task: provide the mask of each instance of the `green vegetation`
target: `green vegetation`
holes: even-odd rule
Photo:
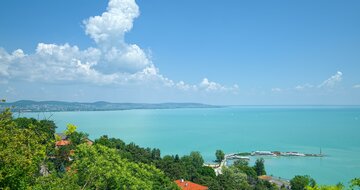
[[[304,189],[308,190],[343,190],[344,188],[345,187],[341,184],[337,184],[339,185],[331,186],[317,186],[311,187],[309,186]]]
[[[71,143],[65,146],[55,147],[55,126],[53,122],[46,120],[39,120],[24,118],[14,119],[9,109],[5,109],[0,115],[0,189],[36,189],[40,190],[45,189],[149,189],[177,189],[177,187],[161,170],[157,169],[154,165],[150,165],[139,162],[133,162],[125,158],[115,149],[98,144],[91,146],[85,143],[88,135],[76,131],[75,125],[69,125],[65,132],[68,136],[68,139]]]
[[[306,175],[304,176],[297,175],[292,179],[290,180],[290,184],[293,190],[303,190],[307,187],[315,187],[316,185],[316,184],[315,180],[311,178],[312,177]]]
[[[215,154],[216,158],[216,162],[220,162],[219,163],[224,160],[225,156],[225,153],[221,150],[216,150]]]
[[[242,156],[250,156],[251,154],[252,153],[244,152],[240,152],[242,153],[238,153],[235,155]]]
[[[360,178],[355,178],[351,180],[350,185],[351,189],[360,189]]]
[[[254,170],[255,170],[257,175],[259,176],[264,175],[266,175],[265,167],[264,163],[264,159],[262,158],[258,159],[257,159],[255,163]]]
[[[0,114],[0,169],[0,183],[2,188],[13,189],[25,189],[30,184],[34,183],[35,179],[35,176],[39,175],[39,167],[44,164],[47,159],[46,155],[46,151],[50,143],[46,143],[46,134],[42,133],[38,126],[30,121],[26,123],[30,124],[26,126],[19,125],[12,117],[10,110],[8,108]],[[40,122],[37,122],[38,125]]]
[[[179,179],[185,179],[208,187],[215,190],[235,190],[239,189],[252,190],[268,190],[279,189],[279,187],[264,180],[259,179],[258,176],[266,174],[264,160],[259,158],[254,166],[250,166],[246,160],[236,160],[232,166],[222,168],[222,175],[216,176],[213,169],[204,165],[204,161],[200,153],[195,151],[183,156],[175,155],[167,155],[162,157],[159,149],[143,148],[133,143],[127,144],[119,139],[103,136],[95,140],[93,144],[89,142],[87,133],[78,132],[76,126],[70,124],[64,132],[67,136],[65,144],[55,146],[56,141],[61,142],[61,137],[54,135],[56,127],[53,121],[45,120],[38,120],[31,118],[13,118],[10,109],[5,109],[0,115],[0,189],[32,189],[37,190],[54,189],[59,190],[76,189],[179,189],[173,181]],[[293,190],[339,190],[344,188],[341,184],[334,186],[317,186],[314,180],[308,176],[296,176],[290,181]],[[352,179],[350,188],[358,189],[360,185],[360,179]],[[218,161],[223,160],[225,155],[223,151],[217,150],[215,155]]]

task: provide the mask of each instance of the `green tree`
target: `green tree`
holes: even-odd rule
[[[265,162],[263,158],[259,158],[261,159],[257,159],[254,166],[254,170],[255,170],[257,175],[259,176],[263,175],[267,175],[266,174],[264,163]]]
[[[88,134],[84,133],[85,132],[80,132],[74,131],[74,132],[67,136],[71,143],[70,144],[71,149],[75,149],[77,145],[84,143],[86,143],[88,138]]]
[[[95,144],[100,144],[109,148],[113,148],[119,150],[125,150],[125,146],[126,146],[125,142],[119,139],[115,138],[110,138],[106,135],[101,136],[98,140],[97,138],[94,143]]]
[[[37,126],[31,123],[25,128],[19,127],[13,120],[10,109],[5,109],[0,115],[0,189],[24,189],[35,182],[36,177],[40,175],[40,167],[45,161],[47,159],[46,154],[46,145],[42,144],[47,136],[43,133],[37,133],[36,130]]]
[[[204,161],[201,154],[199,153],[201,152],[195,151],[191,152],[190,155],[191,161],[194,167],[197,168],[201,168],[203,166],[204,162]]]
[[[216,161],[220,163],[223,159],[224,161],[225,156],[224,152],[221,150],[216,150],[215,154],[216,158]]]
[[[75,151],[75,160],[71,170],[76,172],[78,180],[78,184],[85,189],[177,189],[176,185],[159,170],[152,166],[140,163],[140,164],[134,163],[120,157],[116,150],[107,148],[107,147],[100,145],[89,146],[85,144],[80,144]]]
[[[219,183],[221,187],[225,190],[235,190],[242,189],[244,190],[251,189],[251,188],[247,181],[247,175],[245,174],[235,167],[231,166],[231,167],[222,169],[223,174],[218,176]]]
[[[311,178],[311,177],[307,175],[303,176],[298,175],[296,176],[290,180],[291,189],[294,190],[304,190],[305,188],[314,187],[316,186],[316,184],[315,180]]]
[[[256,184],[255,185],[254,190],[277,190],[279,189],[276,185],[271,183],[267,181],[262,180],[258,180]]]
[[[233,167],[235,167],[248,176],[248,183],[251,184],[256,184],[258,181],[258,177],[256,172],[253,167],[251,167],[249,166],[247,161],[245,160],[239,159],[241,160],[236,160],[233,165]]]
[[[171,180],[183,179],[187,179],[188,177],[187,171],[185,166],[180,160],[176,160],[173,156],[165,155],[159,163],[158,161],[157,167],[163,171]]]
[[[344,188],[344,186],[342,185],[337,185],[333,186],[313,186],[315,187],[308,186],[304,189],[308,190],[343,190]]]
[[[198,178],[199,178],[199,171],[203,166],[204,161],[200,153],[196,151],[194,151],[189,154],[191,155],[186,155],[181,158],[181,161],[184,166],[186,169],[187,176],[186,179],[193,181]]]
[[[76,131],[77,127],[75,125],[71,124],[67,124],[67,129],[65,131],[65,135],[69,136],[70,135]]]
[[[360,178],[355,178],[351,180],[350,183],[350,188],[353,189],[360,189]]]
[[[154,148],[153,150],[152,148],[151,155],[151,159],[154,160],[160,160],[161,158],[161,153],[160,149],[158,149]]]
[[[16,124],[18,128],[28,128],[32,125],[36,127],[34,128],[35,132],[44,136],[44,142],[41,142],[45,144],[51,140],[55,140],[54,137],[56,126],[54,122],[49,120],[37,120],[33,118],[17,118],[13,120]]]
[[[74,176],[74,173],[70,172],[66,173],[61,177],[55,174],[50,174],[52,175],[38,177],[36,180],[36,184],[34,185],[30,188],[28,189],[37,190],[80,190],[81,188],[77,183],[77,179],[75,174]]]

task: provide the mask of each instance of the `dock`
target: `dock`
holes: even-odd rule
[[[324,157],[324,156],[320,150],[320,154],[307,153],[295,152],[291,151],[291,152],[271,151],[254,151],[250,153],[246,152],[234,153],[226,154],[223,159],[220,163],[204,164],[204,166],[206,166],[210,167],[214,169],[216,175],[222,174],[222,168],[227,166],[227,161],[229,160],[237,160],[241,159],[249,161],[250,157],[261,156],[283,157]]]
[[[279,156],[288,157],[324,157],[324,156],[320,151],[320,154],[306,153],[296,152],[292,151],[288,152],[274,151],[254,151],[249,154],[252,156],[268,156],[281,157]]]

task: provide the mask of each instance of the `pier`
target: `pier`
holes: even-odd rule
[[[246,154],[250,154],[252,156],[273,156],[278,157],[282,156],[287,157],[322,157],[324,156],[320,150],[320,152],[319,154],[315,154],[311,153],[312,154],[307,153],[295,152],[293,151],[289,152],[271,151],[255,151]],[[245,154],[247,153],[243,153],[241,154]]]
[[[270,151],[269,151],[254,151],[250,153],[249,152],[233,153],[227,154],[225,155],[223,160],[219,163],[211,164],[204,164],[204,166],[206,166],[210,167],[214,169],[216,175],[222,174],[222,168],[227,166],[227,161],[230,160],[236,160],[241,159],[249,161],[250,157],[259,156],[264,156],[283,157],[322,157],[324,156],[320,150],[320,154],[304,153],[291,151],[291,152]]]

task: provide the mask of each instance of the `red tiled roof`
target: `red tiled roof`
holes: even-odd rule
[[[66,140],[61,140],[59,141],[58,141],[54,144],[57,146],[63,146],[71,144],[70,143],[70,141]]]
[[[92,144],[93,146],[93,141],[92,141],[89,139],[84,140],[86,141],[86,144],[91,146]]]
[[[179,189],[186,190],[208,190],[208,187],[197,184],[189,181],[181,180],[176,180],[175,183],[181,188]]]
[[[263,175],[262,176],[258,176],[258,178],[264,180],[268,181],[272,179],[271,176]]]

